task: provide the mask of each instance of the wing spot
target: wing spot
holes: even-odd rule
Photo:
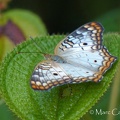
[[[87,43],[83,43],[83,45],[87,45]]]
[[[97,62],[97,60],[94,60],[94,62]]]
[[[53,75],[57,76],[59,74],[57,73],[53,73]]]

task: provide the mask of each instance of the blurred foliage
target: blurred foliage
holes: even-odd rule
[[[2,14],[0,20],[0,51],[0,60],[2,60],[2,59],[6,54],[8,52],[17,44],[18,44],[30,37],[33,37],[41,35],[46,35],[47,31],[45,27],[45,26],[40,18],[35,14],[29,11],[25,10],[17,9],[13,9],[15,10],[10,10],[3,13]]]
[[[3,100],[0,100],[0,119],[3,120],[19,120],[16,115],[12,113],[12,111],[8,109],[8,107],[4,102]]]
[[[3,13],[3,17],[5,17],[2,19],[9,20],[10,20],[18,26],[21,30],[25,36],[25,38],[29,38],[30,36],[33,37],[41,35],[46,35],[47,31],[44,24],[39,16],[32,12],[27,10],[19,9],[12,9],[14,10],[9,10]]]
[[[95,20],[98,21],[101,23],[103,24],[101,25],[103,25],[105,29],[105,33],[108,32],[119,32],[120,34],[120,9],[117,9],[113,10],[107,13],[102,15],[97,19]]]
[[[0,10],[2,10],[6,9],[8,4],[11,0],[0,0]]]

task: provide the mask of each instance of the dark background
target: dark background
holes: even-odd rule
[[[9,6],[9,9],[16,8],[26,9],[31,11],[39,15],[45,24],[49,33],[51,34],[56,33],[67,33],[71,32],[75,29],[84,24],[91,21],[95,21],[95,19],[108,12],[120,7],[120,0],[99,0],[101,1],[93,0],[24,0],[26,1],[18,0],[12,0],[12,1]]]

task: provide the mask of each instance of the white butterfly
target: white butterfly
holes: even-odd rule
[[[46,90],[52,88],[52,87],[61,85],[69,83],[79,83],[89,81],[97,82],[101,80],[102,79],[102,75],[109,69],[116,59],[116,57],[111,56],[107,49],[102,45],[102,34],[104,29],[100,23],[92,22],[84,25],[80,27],[70,34],[64,39],[59,43],[55,49],[55,55],[46,55],[46,60],[42,62],[39,63],[36,67],[32,75],[31,80],[31,85],[33,89],[38,90]]]

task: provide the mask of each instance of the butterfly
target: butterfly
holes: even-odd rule
[[[32,88],[36,90],[47,90],[52,88],[55,86],[59,86],[65,84],[69,84],[85,82],[91,81],[95,82],[99,82],[103,78],[103,74],[108,70],[115,61],[117,57],[112,56],[108,51],[105,46],[101,45],[103,40],[102,35],[104,30],[103,26],[99,23],[95,22],[90,22],[80,27],[74,31],[61,41],[60,42],[56,47],[54,53],[56,54],[52,55],[45,54],[46,60],[41,62],[36,66],[34,71],[31,77],[31,79],[30,83]]]

